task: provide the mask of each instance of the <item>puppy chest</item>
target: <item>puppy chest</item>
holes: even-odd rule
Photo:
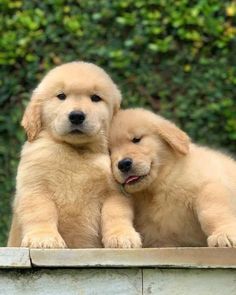
[[[103,171],[94,168],[92,164],[91,165],[81,162],[79,163],[73,163],[57,166],[57,169],[49,182],[51,187],[50,190],[54,192],[52,198],[57,207],[59,220],[59,229],[65,236],[70,236],[69,241],[73,240],[74,235],[78,241],[90,239],[98,234],[100,226],[101,210],[105,197],[104,192],[107,186],[106,179],[106,175],[104,175]]]
[[[205,237],[201,229],[200,225],[191,208],[187,207],[181,202],[176,202],[168,203],[167,201],[164,203],[154,202],[146,204],[142,204],[142,206],[137,206],[136,217],[135,221],[138,231],[140,231],[144,239],[144,245],[147,247],[156,246],[160,247],[161,246],[187,246],[202,245],[203,241],[205,241]]]
[[[72,163],[69,165],[58,165],[55,171],[48,173],[48,182],[50,186],[50,189],[53,193],[53,198],[56,203],[60,206],[65,206],[69,204],[75,205],[76,203],[85,204],[89,202],[97,202],[97,199],[103,200],[103,192],[107,185],[106,176],[103,171],[94,168],[93,165],[75,165]]]
[[[59,231],[66,243],[68,247],[72,248],[97,247],[101,247],[101,204],[99,203],[91,202],[84,206],[74,206],[73,208],[68,206],[65,208],[59,208],[58,228]]]
[[[104,155],[96,154],[91,154],[87,155],[85,152],[81,155],[80,153],[73,150],[61,149],[56,156],[52,157],[48,159],[49,163],[47,166],[47,173],[45,176],[52,187],[58,187],[58,192],[62,191],[64,193],[72,192],[74,194],[78,194],[81,192],[89,192],[93,190],[95,191],[99,191],[101,187],[104,187],[106,181],[109,173],[111,174],[109,168],[109,164],[108,157]],[[55,155],[57,151],[55,149],[54,153]]]

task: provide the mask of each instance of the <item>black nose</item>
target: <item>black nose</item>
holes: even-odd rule
[[[86,116],[83,112],[79,111],[72,111],[69,115],[69,119],[72,124],[77,125],[82,124],[86,117]]]
[[[118,166],[119,170],[121,170],[123,172],[127,172],[131,170],[132,166],[132,159],[128,158],[126,158],[122,159],[122,160],[118,162]]]

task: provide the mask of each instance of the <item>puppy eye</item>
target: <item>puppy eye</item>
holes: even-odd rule
[[[66,97],[65,93],[59,93],[57,96],[57,98],[61,100],[65,100],[66,98]]]
[[[98,102],[102,100],[102,98],[98,95],[94,94],[90,96],[90,97],[93,102]]]
[[[132,140],[133,143],[139,143],[141,140],[141,138],[134,137]]]

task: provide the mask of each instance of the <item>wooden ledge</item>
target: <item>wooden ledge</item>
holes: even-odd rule
[[[160,268],[236,268],[236,248],[157,248],[135,249],[49,249],[38,249],[16,248],[0,248],[0,268],[20,268],[41,267],[72,268],[97,268],[101,267],[112,268],[136,268],[151,268],[155,267]]]
[[[30,253],[29,249],[27,248],[10,248],[4,247],[6,248],[0,248],[0,268],[31,268]]]
[[[30,255],[33,266],[62,267],[141,267],[157,267],[180,268],[236,268],[236,249],[218,248],[158,248],[153,249],[82,249],[68,250],[42,250],[34,249],[30,250]]]

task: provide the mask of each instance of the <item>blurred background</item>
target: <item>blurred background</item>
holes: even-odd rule
[[[0,245],[5,245],[10,219],[11,204],[14,193],[16,168],[19,160],[20,148],[25,139],[20,123],[23,111],[31,92],[46,72],[56,65],[73,60],[84,60],[93,62],[103,67],[120,87],[124,96],[123,107],[142,106],[152,109],[174,121],[187,132],[197,142],[222,149],[232,154],[236,154],[236,1],[208,0],[118,0],[114,1],[92,0],[77,1],[73,0],[13,0],[0,0],[0,63],[1,67],[0,76]]]

